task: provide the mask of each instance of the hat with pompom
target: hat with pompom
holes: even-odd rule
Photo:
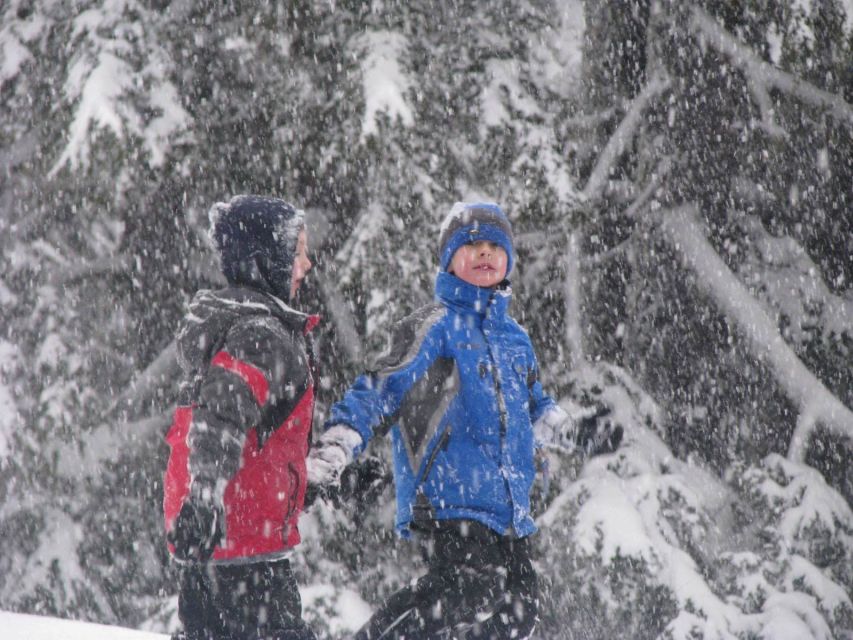
[[[489,241],[501,246],[507,254],[507,275],[511,272],[514,263],[512,227],[507,217],[497,204],[485,202],[456,202],[441,224],[439,235],[439,262],[441,271],[447,271],[455,252],[463,245],[479,241]]]
[[[229,201],[214,204],[209,211],[210,226],[209,235],[220,257],[221,268],[229,284],[233,286],[251,286],[272,294],[289,303],[292,271],[295,258],[299,232],[305,227],[303,212],[282,199],[253,195],[237,195]]]

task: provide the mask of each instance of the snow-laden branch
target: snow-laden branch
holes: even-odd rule
[[[179,367],[176,341],[172,340],[159,354],[128,386],[124,391],[112,404],[107,415],[112,416],[118,414],[126,418],[136,416],[140,409],[154,396],[157,391],[169,382],[176,379]]]
[[[819,424],[834,433],[853,439],[853,414],[803,363],[787,344],[769,315],[732,272],[709,243],[698,220],[695,206],[685,206],[680,208],[661,212],[661,229],[667,241],[676,251],[684,263],[698,275],[698,283],[746,338],[752,352],[758,359],[767,364],[785,393],[798,406],[800,417],[789,447],[788,458],[803,461],[810,435]]]
[[[565,274],[563,283],[565,315],[564,319],[565,345],[569,355],[568,367],[572,369],[577,368],[584,362],[585,356],[583,343],[581,301],[581,250],[579,233],[571,232],[562,256],[562,260]]]
[[[131,268],[131,258],[126,255],[121,254],[106,256],[88,261],[78,260],[74,261],[75,266],[65,265],[58,265],[56,269],[50,272],[47,278],[48,282],[54,285],[68,286],[77,280],[89,279],[116,273],[127,271]]]
[[[343,348],[350,363],[356,363],[362,366],[363,355],[362,340],[356,329],[358,325],[348,303],[340,293],[334,283],[322,269],[316,269],[313,274],[322,296],[331,315],[331,319],[334,325],[338,340],[338,344]]]
[[[703,9],[693,5],[690,20],[690,27],[697,33],[703,36],[709,45],[727,57],[745,73],[747,81],[762,113],[762,122],[776,134],[779,130],[774,123],[772,116],[768,88],[772,87],[794,96],[805,102],[821,108],[826,108],[840,121],[848,120],[848,124],[853,124],[853,107],[838,95],[825,91],[802,79],[778,69],[760,58],[747,46],[741,43],[721,26]]]
[[[602,194],[613,166],[631,143],[642,120],[642,116],[649,103],[669,86],[669,80],[661,74],[654,74],[634,100],[625,116],[610,138],[606,146],[600,155],[581,195],[584,202],[598,199]]]

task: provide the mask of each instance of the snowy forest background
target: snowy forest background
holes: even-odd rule
[[[384,348],[384,326],[431,299],[438,224],[455,200],[481,198],[499,201],[514,222],[519,256],[513,310],[536,344],[547,389],[565,402],[608,401],[627,431],[622,449],[584,464],[570,457],[553,457],[535,493],[541,530],[536,544],[543,594],[538,638],[853,639],[853,137],[853,4],[852,0],[412,1],[219,2],[188,0],[3,0],[0,11],[0,608],[168,631],[175,625],[175,580],[161,540],[161,477],[168,452],[163,440],[177,386],[173,334],[193,291],[221,284],[205,236],[208,207],[237,193],[277,194],[308,210],[315,265],[301,304],[324,317],[319,343],[323,376],[317,419],[358,371]],[[420,570],[416,553],[392,534],[393,489],[386,485],[356,505],[321,505],[303,520],[303,544],[295,560],[308,618],[323,637],[337,637],[358,625],[374,604]]]

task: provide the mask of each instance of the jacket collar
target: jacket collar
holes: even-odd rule
[[[208,294],[214,298],[218,298],[220,303],[227,304],[235,304],[243,307],[245,313],[269,314],[275,316],[287,326],[306,334],[312,330],[318,323],[320,319],[318,315],[310,315],[297,310],[291,307],[281,299],[263,290],[244,286],[232,286]]]
[[[468,283],[448,272],[440,271],[436,278],[435,290],[436,298],[445,305],[454,310],[462,313],[475,314],[493,321],[501,320],[506,316],[511,297],[511,290],[508,279],[504,281],[494,289],[479,287]]]

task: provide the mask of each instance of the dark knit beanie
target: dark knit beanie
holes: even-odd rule
[[[229,284],[254,287],[272,294],[289,303],[292,270],[299,233],[305,226],[303,213],[282,199],[253,195],[238,195],[226,203],[215,203],[209,212],[210,224],[209,235],[220,256],[221,268]]]
[[[441,225],[439,236],[439,261],[441,271],[447,271],[454,254],[461,246],[482,240],[496,243],[504,249],[508,257],[507,268],[507,276],[511,271],[514,262],[512,229],[508,218],[497,204],[479,202],[473,203],[457,202],[453,206]]]

